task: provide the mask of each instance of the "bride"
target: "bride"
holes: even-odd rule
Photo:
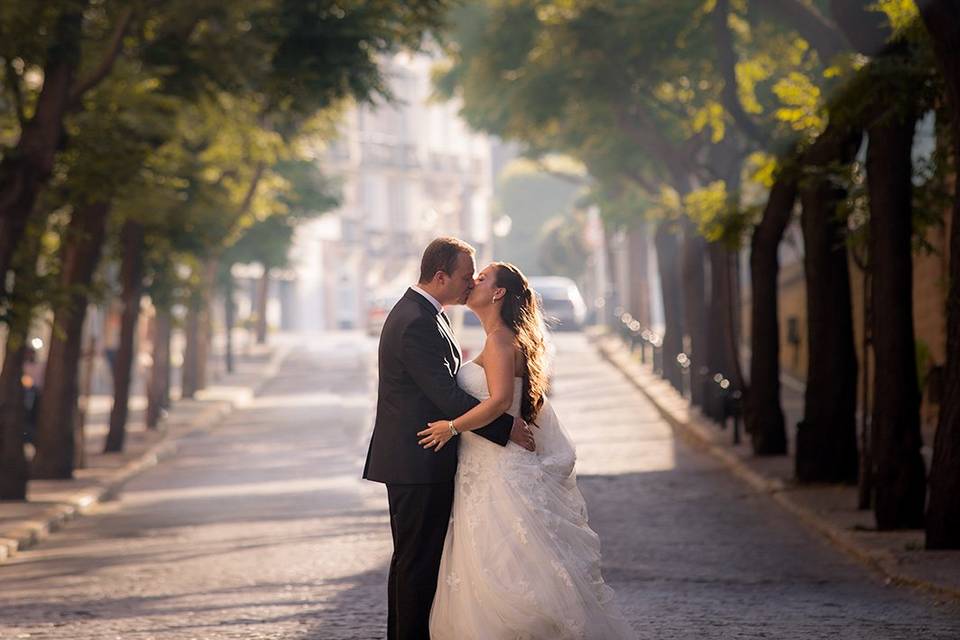
[[[459,369],[458,384],[483,402],[462,416],[431,423],[419,434],[422,447],[439,450],[455,436],[460,435],[453,510],[445,540],[437,586],[430,617],[430,637],[434,640],[562,640],[618,640],[635,636],[615,605],[613,591],[601,578],[599,538],[588,526],[586,506],[575,481],[575,450],[544,392],[546,381],[543,338],[538,305],[524,275],[512,264],[493,263],[479,273],[466,305],[477,314],[487,335],[482,353]],[[537,452],[530,452],[511,442],[504,449],[471,433],[505,411],[536,425]]]

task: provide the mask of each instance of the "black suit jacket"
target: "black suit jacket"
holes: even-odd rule
[[[417,432],[424,430],[428,422],[459,417],[478,404],[478,400],[460,389],[455,379],[463,356],[448,324],[427,299],[413,289],[409,289],[386,317],[379,342],[379,380],[376,418],[363,476],[367,480],[397,484],[426,484],[451,482],[456,471],[458,438],[454,438],[438,452],[420,447]],[[492,423],[472,432],[503,446],[507,444],[514,418],[504,413]]]

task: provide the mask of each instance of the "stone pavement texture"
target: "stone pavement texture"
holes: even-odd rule
[[[27,502],[0,501],[0,562],[31,546],[119,489],[125,481],[176,452],[179,438],[194,431],[206,429],[232,410],[250,399],[283,357],[286,346],[254,345],[237,353],[234,374],[215,373],[219,363],[211,361],[209,368],[210,384],[193,399],[175,399],[167,415],[156,430],[146,429],[144,423],[146,399],[143,395],[131,397],[124,452],[103,454],[113,396],[95,395],[90,398],[85,428],[85,466],[76,470],[72,480],[33,480],[28,485]]]
[[[653,374],[651,368],[643,365],[625,349],[620,339],[601,330],[592,330],[589,335],[603,357],[616,366],[658,409],[662,417],[695,445],[707,450],[758,491],[769,493],[777,503],[827,538],[833,544],[895,583],[917,587],[960,601],[960,551],[925,551],[923,530],[877,531],[872,510],[857,510],[857,487],[826,484],[800,485],[794,481],[793,456],[753,457],[748,437],[744,434],[741,444],[733,446],[731,429],[722,430],[685,399],[667,382]],[[792,405],[800,404],[796,392],[785,389],[784,396],[791,396]]]
[[[359,479],[372,420],[374,343],[354,333],[319,336],[292,352],[278,373],[249,405],[231,413],[218,428],[186,439],[175,456],[130,481],[119,496],[0,567],[0,638],[137,639],[314,638],[320,640],[372,639],[385,637],[386,574],[391,548],[384,488]],[[578,446],[580,484],[604,547],[604,573],[641,638],[897,638],[954,639],[960,637],[960,610],[927,594],[885,585],[874,575],[821,541],[761,494],[734,478],[717,460],[679,441],[654,406],[579,334],[560,334],[554,402]]]

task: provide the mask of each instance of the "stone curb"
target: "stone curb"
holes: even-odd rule
[[[187,423],[185,431],[174,437],[169,432],[147,450],[102,480],[98,485],[78,491],[62,502],[48,508],[36,517],[23,521],[0,533],[0,563],[7,561],[18,553],[35,545],[68,522],[84,514],[97,504],[114,497],[126,482],[162,461],[175,455],[182,440],[210,431],[242,404],[245,398],[230,400],[217,400]],[[250,388],[252,398],[258,395],[269,381],[276,376],[281,364],[290,352],[291,347],[278,347],[274,352],[262,376]]]
[[[614,349],[605,341],[614,341],[619,348],[623,344],[611,333],[600,330],[586,332],[589,341],[594,344],[601,356],[615,367],[651,402],[671,428],[688,443],[720,460],[728,470],[758,492],[768,494],[774,502],[826,539],[830,544],[881,575],[887,583],[916,588],[937,595],[960,600],[960,590],[904,574],[897,569],[897,560],[891,553],[868,548],[848,532],[793,498],[781,480],[767,477],[752,469],[727,448],[714,442],[710,434],[712,427],[697,415],[682,416],[670,408],[664,399],[651,391],[650,383],[660,380],[642,369],[622,348]]]

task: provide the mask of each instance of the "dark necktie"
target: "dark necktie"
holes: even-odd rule
[[[443,310],[441,309],[442,310],[438,313],[442,317],[448,328],[452,328],[449,320],[447,316]]]

